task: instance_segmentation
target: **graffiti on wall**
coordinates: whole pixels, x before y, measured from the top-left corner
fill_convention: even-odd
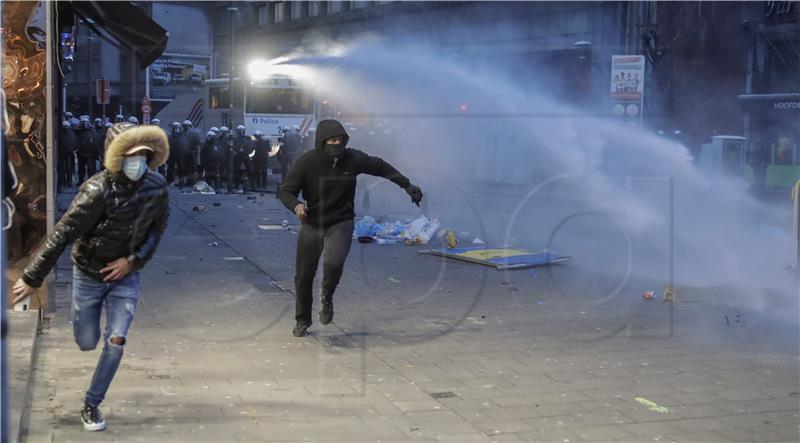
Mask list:
[[[7,138],[8,159],[13,165],[18,175],[19,185],[11,197],[16,207],[11,227],[7,232],[7,250],[10,265],[6,275],[7,284],[12,283],[20,276],[21,270],[32,254],[44,240],[47,233],[47,183],[46,154],[47,114],[46,77],[47,73],[45,12],[46,2],[38,1],[2,1],[2,18],[4,51],[3,68],[3,88],[6,94],[9,123]],[[37,301],[32,301],[32,307],[37,308]]]

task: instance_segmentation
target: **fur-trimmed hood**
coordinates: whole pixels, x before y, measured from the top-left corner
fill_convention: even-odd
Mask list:
[[[150,147],[154,150],[153,155],[149,156],[148,168],[155,169],[164,164],[169,156],[169,142],[166,134],[160,127],[153,125],[135,125],[131,123],[124,122],[115,124],[107,130],[105,142],[105,154],[103,163],[106,169],[115,173],[121,171],[125,152],[134,147],[142,145]]]

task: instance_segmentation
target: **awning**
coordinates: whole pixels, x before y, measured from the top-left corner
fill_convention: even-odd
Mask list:
[[[745,111],[754,112],[800,112],[800,93],[787,93],[783,94],[764,94],[738,95],[737,100]]]
[[[110,36],[119,44],[134,51],[135,56],[141,68],[145,68],[162,55],[167,45],[168,32],[154,21],[140,8],[127,1],[74,1],[69,4],[77,15],[84,19],[93,30],[103,37]]]

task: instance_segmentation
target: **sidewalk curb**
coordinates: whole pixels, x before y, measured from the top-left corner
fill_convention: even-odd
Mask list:
[[[29,421],[33,395],[33,385],[35,377],[34,372],[38,358],[40,335],[38,332],[41,325],[42,315],[42,310],[37,311],[32,334],[33,334],[32,343],[31,355],[28,367],[28,375],[24,392],[24,399],[17,428],[17,435],[11,435],[9,441],[15,443],[24,443],[27,437],[27,428]]]

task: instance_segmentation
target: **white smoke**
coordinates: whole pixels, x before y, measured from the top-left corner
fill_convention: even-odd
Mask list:
[[[737,177],[712,176],[699,170],[686,147],[640,128],[564,104],[544,89],[550,79],[525,77],[521,82],[514,65],[467,63],[462,58],[422,45],[391,46],[373,37],[355,44],[334,43],[335,52],[290,54],[283,63],[302,70],[314,81],[316,88],[345,111],[344,119],[365,124],[353,138],[354,144],[368,129],[378,133],[376,146],[365,146],[365,150],[380,153],[413,179],[427,185],[445,184],[481,189],[482,183],[500,181],[514,186],[486,192],[471,205],[485,209],[484,218],[496,244],[512,241],[542,247],[559,221],[579,211],[601,214],[631,241],[635,252],[633,269],[636,274],[666,281],[671,242],[675,252],[675,276],[677,285],[732,287],[752,294],[751,308],[769,309],[761,294],[777,290],[789,297],[798,296],[791,272],[792,242],[787,230],[791,222],[790,203],[771,205],[750,197],[747,184]],[[574,238],[558,237],[564,253],[581,256],[580,249],[609,247],[609,253],[621,248],[619,239],[604,241],[608,226],[588,226],[574,233]],[[433,200],[430,212],[454,217],[465,207]],[[577,262],[582,270],[602,272],[604,263]],[[674,216],[674,241],[670,242],[670,220]],[[670,182],[674,187],[674,207],[669,198]],[[381,150],[381,144],[391,144],[392,150]],[[502,193],[514,196],[503,200]]]

